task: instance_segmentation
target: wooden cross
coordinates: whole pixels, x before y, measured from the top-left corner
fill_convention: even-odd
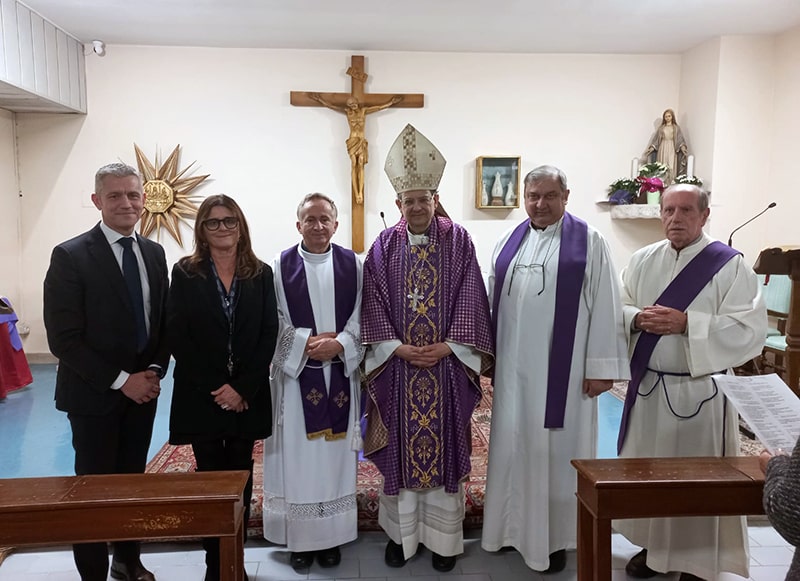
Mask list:
[[[368,145],[364,131],[366,115],[389,107],[420,108],[424,106],[424,94],[381,94],[364,92],[364,85],[368,76],[364,71],[364,57],[359,55],[351,55],[351,65],[345,73],[351,77],[351,93],[320,93],[304,91],[290,91],[290,105],[313,107],[323,106],[345,114],[350,128],[350,135],[346,142],[347,151],[351,161],[352,248],[356,253],[364,252],[364,166],[368,161]]]

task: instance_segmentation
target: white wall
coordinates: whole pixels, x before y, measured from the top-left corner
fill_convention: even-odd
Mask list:
[[[680,86],[680,109],[675,112],[689,147],[689,152],[695,156],[695,174],[704,180],[704,186],[713,189],[712,169],[713,165],[716,127],[716,106],[718,87],[720,48],[721,39],[715,38],[692,49],[682,55]]]
[[[734,228],[766,207],[774,198],[765,179],[770,173],[773,123],[774,75],[774,38],[762,36],[726,37],[721,42],[715,129],[712,208],[711,234],[726,242]],[[783,208],[781,203],[781,209],[777,209],[739,231],[734,238],[734,247],[743,251],[747,260],[752,264],[765,244],[765,235],[770,231],[769,227]]]
[[[15,117],[13,113],[0,109],[0,294],[9,298],[20,315],[25,313],[21,295],[20,274],[20,251],[18,222],[19,216],[19,201],[16,172],[15,139],[14,127]]]
[[[800,27],[776,37],[774,65],[775,91],[774,102],[774,120],[772,138],[771,161],[768,172],[759,172],[765,182],[760,188],[768,191],[778,202],[779,206],[763,217],[769,216],[768,224],[762,222],[763,246],[769,247],[793,244],[800,245],[798,218],[800,214],[800,200],[797,184],[799,146],[797,141],[800,134],[800,35]]]
[[[349,129],[343,115],[324,109],[291,107],[289,90],[349,91],[349,51],[286,51],[109,46],[106,57],[87,59],[88,116],[19,115],[20,177],[23,193],[22,289],[28,304],[41,305],[41,286],[52,246],[91,227],[100,216],[89,201],[95,169],[118,158],[135,165],[134,141],[153,159],[157,150],[163,159],[179,142],[183,148],[181,168],[196,160],[195,173],[211,173],[200,194],[227,192],[241,203],[251,224],[256,252],[265,259],[298,240],[293,209],[304,193],[321,190],[341,201],[340,228],[335,241],[349,245],[349,163],[344,144]],[[475,157],[482,155],[521,155],[523,174],[537,165],[550,162],[567,171],[571,190],[569,209],[608,235],[618,267],[623,265],[631,251],[661,236],[656,222],[611,221],[606,209],[596,205],[610,182],[629,173],[631,157],[641,155],[663,109],[677,106],[681,60],[680,56],[442,54],[441,53],[365,53],[369,92],[424,92],[426,101],[424,109],[393,109],[368,116],[366,134],[370,144],[370,162],[366,167],[366,242],[370,243],[382,228],[379,212],[384,210],[390,223],[395,222],[394,194],[381,169],[389,146],[406,123],[412,123],[438,146],[449,162],[440,187],[442,200],[451,216],[471,231],[484,269],[498,235],[524,217],[524,211],[475,210]],[[39,309],[27,320],[33,328],[25,349],[34,353],[47,351]],[[171,263],[188,251],[163,239]],[[641,80],[658,73],[657,91]]]

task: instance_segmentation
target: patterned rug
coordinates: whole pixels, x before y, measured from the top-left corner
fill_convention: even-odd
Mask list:
[[[482,522],[488,454],[489,433],[491,420],[491,387],[487,379],[482,378],[483,399],[474,413],[472,419],[472,471],[465,485],[466,503],[466,514],[464,526],[468,528],[480,528]],[[382,485],[382,477],[373,463],[368,460],[359,461],[357,479],[358,528],[363,531],[381,530],[378,524],[378,495]],[[166,443],[147,466],[146,473],[188,472],[195,470],[195,462],[190,446],[173,446]],[[260,538],[263,534],[262,517],[263,485],[263,441],[257,441],[254,450],[254,486],[248,530],[248,536]]]

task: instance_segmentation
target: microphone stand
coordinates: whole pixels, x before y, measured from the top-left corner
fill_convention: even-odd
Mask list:
[[[729,237],[728,242],[728,246],[732,248],[732,239],[734,234],[739,230],[772,208],[776,206],[776,202],[772,202],[763,210],[739,226],[732,231]]]

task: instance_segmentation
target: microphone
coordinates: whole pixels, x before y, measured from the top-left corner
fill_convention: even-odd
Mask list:
[[[763,210],[739,226],[732,231],[729,237],[728,242],[728,246],[732,246],[732,242],[733,234],[769,210],[777,205],[776,202],[772,202]]]
[[[383,222],[384,228],[385,229],[389,228],[388,227],[387,224],[385,220],[385,215],[383,211],[380,211],[379,215]]]

